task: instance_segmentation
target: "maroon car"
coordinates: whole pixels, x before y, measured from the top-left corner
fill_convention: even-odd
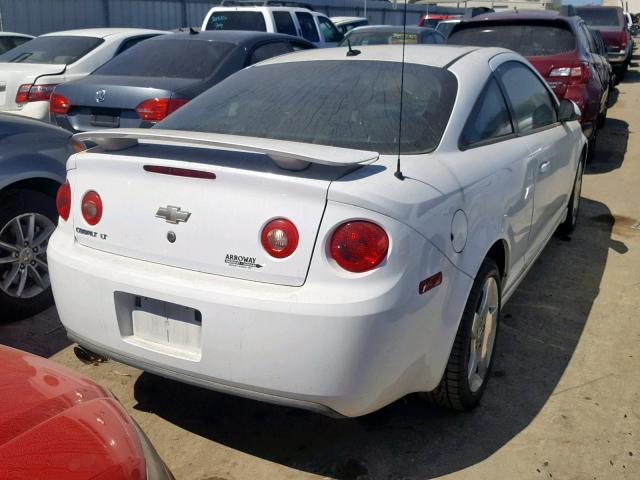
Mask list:
[[[607,113],[607,105],[610,88],[612,84],[608,62],[598,47],[593,34],[583,20],[577,16],[562,16],[558,12],[544,11],[528,11],[524,12],[495,13],[482,15],[456,25],[448,39],[448,44],[501,47],[513,50],[526,57],[547,81],[559,99],[566,98],[575,102],[582,111],[581,122],[585,136],[589,139],[589,155],[594,151],[597,129],[604,124]]]
[[[575,7],[575,11],[590,27],[600,31],[606,47],[609,61],[616,71],[621,80],[626,71],[631,60],[633,43],[622,8],[618,7],[588,6],[590,7]]]

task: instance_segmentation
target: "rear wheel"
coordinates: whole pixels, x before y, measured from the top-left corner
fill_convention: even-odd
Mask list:
[[[426,394],[427,399],[439,406],[462,411],[471,409],[477,405],[486,387],[490,374],[501,309],[501,281],[498,268],[492,259],[486,257],[475,279],[465,308],[445,371],[438,387],[434,390]]]
[[[56,226],[57,218],[55,199],[38,191],[20,190],[0,196],[0,204],[3,208],[0,212],[0,313],[0,320],[12,320],[26,317],[42,311],[53,303],[46,256],[48,241]]]
[[[595,152],[597,139],[598,129],[598,120],[594,124],[592,133],[588,140],[588,145],[586,162],[591,163],[595,156]]]
[[[579,212],[584,165],[582,161],[580,161],[574,182],[573,188],[567,209],[567,216],[564,222],[559,226],[558,231],[563,234],[571,234],[575,229]]]

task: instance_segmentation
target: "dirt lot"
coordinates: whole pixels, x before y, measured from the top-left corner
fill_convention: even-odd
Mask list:
[[[81,364],[74,355],[53,309],[26,321],[0,326],[0,341],[52,358],[89,376],[109,387],[146,431],[178,479],[256,479],[330,477],[341,479],[423,479],[442,476],[454,479],[640,479],[640,267],[640,229],[632,227],[640,220],[640,118],[640,72],[636,62],[622,86],[605,128],[601,131],[595,160],[585,175],[581,218],[578,229],[571,238],[554,238],[504,311],[493,377],[481,406],[470,414],[454,414],[427,407],[417,398],[403,399],[375,414],[360,419],[336,420],[310,413],[222,395],[150,375],[112,361],[96,366]]]

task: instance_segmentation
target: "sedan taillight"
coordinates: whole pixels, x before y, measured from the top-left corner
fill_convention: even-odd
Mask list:
[[[24,84],[20,86],[16,95],[15,102],[20,104],[29,102],[44,101],[49,100],[53,91],[57,84],[36,85],[30,84]]]
[[[385,230],[376,224],[366,221],[351,221],[342,224],[336,228],[331,238],[329,247],[332,258],[345,270],[356,273],[366,272],[376,267],[386,258],[389,245],[389,240]]]
[[[142,102],[136,107],[136,111],[141,119],[145,121],[151,121],[156,122],[162,120],[179,108],[187,103],[188,99],[151,98]]]
[[[49,107],[50,113],[59,114],[67,114],[71,106],[70,102],[64,95],[60,94],[54,92],[50,98],[50,102]]]
[[[298,231],[294,224],[289,219],[279,218],[270,221],[264,227],[261,234],[261,242],[265,250],[272,256],[276,258],[284,258],[289,256],[296,250],[299,239]]]
[[[98,193],[94,191],[88,191],[83,197],[81,205],[81,210],[84,220],[90,225],[96,225],[101,219],[103,211],[102,201]]]
[[[67,179],[59,188],[56,197],[56,206],[59,216],[65,221],[67,221],[70,215],[71,207],[71,189],[70,184]]]
[[[581,63],[580,65],[576,66],[555,67],[549,72],[549,77],[554,78],[558,78],[558,77],[567,79],[571,85],[588,83],[589,77],[589,66],[585,63]]]

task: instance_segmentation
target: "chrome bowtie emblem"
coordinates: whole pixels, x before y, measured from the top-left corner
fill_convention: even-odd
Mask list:
[[[96,91],[96,102],[100,103],[104,102],[106,94],[106,90],[104,89],[100,89]]]
[[[182,211],[180,207],[172,206],[168,205],[167,207],[160,207],[156,213],[156,217],[164,219],[167,223],[176,224],[183,222],[187,222],[190,217],[191,213],[186,211]]]

